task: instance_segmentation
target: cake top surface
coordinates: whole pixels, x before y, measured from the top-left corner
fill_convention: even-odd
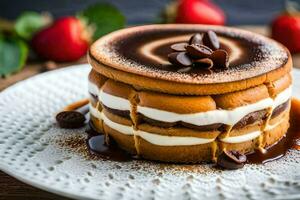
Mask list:
[[[98,40],[91,46],[90,53],[91,57],[104,65],[123,71],[147,77],[170,81],[195,84],[200,84],[223,83],[243,80],[265,74],[271,71],[284,66],[287,62],[289,58],[289,53],[282,45],[269,38],[250,32],[234,28],[204,25],[181,25],[170,24],[168,25],[150,25],[134,27],[121,30],[114,32],[103,37]],[[191,67],[187,70],[182,70],[182,67],[171,64],[168,60],[168,56],[173,50],[169,47],[173,44],[183,42],[188,42],[191,36],[196,33],[204,33],[210,30],[214,31],[217,35],[220,42],[220,49],[227,51],[229,58],[229,65],[228,69],[218,68],[207,69],[202,67]]]

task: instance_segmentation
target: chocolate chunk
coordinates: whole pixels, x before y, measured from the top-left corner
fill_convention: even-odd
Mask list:
[[[84,102],[84,104],[79,107],[77,106],[76,110],[72,105],[75,105],[73,104],[69,105],[67,109],[61,112],[56,115],[56,120],[59,126],[63,128],[68,128],[70,129],[75,128],[79,128],[84,126],[86,120],[85,115],[86,114],[89,112],[89,108],[88,101]],[[77,105],[78,103],[79,102],[74,103]]]
[[[210,57],[213,61],[215,69],[216,68],[228,68],[229,66],[229,59],[228,54],[225,50],[219,49],[221,50],[217,50],[212,53]]]
[[[212,49],[212,50],[216,50],[220,48],[220,44],[217,36],[215,32],[213,31],[209,31],[205,33],[202,40],[204,45],[205,45]]]
[[[178,52],[186,51],[186,46],[189,44],[187,43],[178,43],[171,45],[171,49]]]
[[[228,53],[224,50],[220,49],[220,44],[216,33],[212,31],[207,31],[203,37],[200,33],[195,34],[190,38],[189,43],[177,43],[172,45],[171,48],[172,50],[177,51],[168,55],[169,62],[175,65],[180,66],[185,68],[177,70],[179,72],[185,72],[190,71],[192,66],[200,66],[204,68],[210,72],[212,67],[216,68],[225,69],[229,67],[229,62]]]
[[[245,155],[240,153],[241,152],[233,150],[229,151],[226,151],[225,149],[224,153],[231,159],[235,162],[241,164],[241,163],[245,163],[246,161],[247,160]]]
[[[60,127],[65,128],[66,128],[70,129],[83,127],[86,119],[84,115],[81,113],[77,111],[62,111],[56,115],[56,120]]]
[[[175,52],[168,55],[168,57],[169,61],[173,64],[175,65],[184,66],[186,67],[192,65],[192,61],[187,55],[185,52]]]
[[[199,33],[195,34],[190,38],[189,42],[190,46],[192,44],[202,44],[202,37],[204,37],[200,34]]]
[[[189,56],[190,56],[195,59],[197,59],[206,58],[210,56],[213,52],[209,47],[199,44],[198,45],[192,44],[193,45],[188,45],[186,48],[186,50]]]
[[[213,67],[213,61],[211,59],[207,58],[203,58],[195,60],[194,61],[195,66],[199,66],[209,69]]]
[[[226,169],[238,169],[243,167],[247,159],[245,155],[240,153],[240,152],[232,150],[230,151],[224,150],[220,156],[218,157],[217,164],[219,166]]]

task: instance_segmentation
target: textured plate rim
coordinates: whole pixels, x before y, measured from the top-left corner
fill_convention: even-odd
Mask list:
[[[32,186],[42,190],[48,192],[66,197],[76,199],[90,199],[85,196],[81,196],[77,194],[73,194],[65,191],[66,190],[51,187],[50,188],[48,184],[45,184],[36,180],[32,180],[26,177],[25,176],[24,178],[22,173],[18,173],[18,171],[8,169],[8,168],[3,167],[3,166],[0,161],[0,170],[5,173],[14,178],[24,183]],[[85,68],[90,67],[88,63],[84,63],[86,64],[70,65],[63,68],[54,70],[47,72],[41,73],[23,80],[19,82],[13,84],[7,88],[0,92],[0,97],[6,93],[7,91],[12,90],[16,87],[18,87],[26,82],[31,81],[38,78],[49,75],[49,74],[58,73],[61,71],[65,71],[70,70],[71,67],[72,69],[79,68]]]
[[[72,193],[67,190],[62,189],[54,187],[52,187],[49,185],[44,183],[37,180],[32,180],[28,177],[24,176],[24,174],[20,173],[17,171],[4,167],[4,165],[0,163],[0,170],[3,172],[24,183],[32,186],[45,191],[48,192],[66,197],[76,199],[95,199],[93,198],[89,198],[83,195]],[[87,62],[86,64],[72,65],[59,69],[39,74],[16,83],[12,85],[0,92],[0,97],[6,93],[7,91],[12,90],[16,87],[23,84],[28,81],[31,81],[37,78],[43,77],[53,73],[57,73],[61,71],[66,71],[71,69],[82,68],[88,68],[89,64]],[[294,68],[293,69],[293,74],[295,77],[295,75],[300,77],[300,69]],[[300,197],[300,191],[299,194],[292,197],[296,197],[296,198]],[[294,95],[292,96],[300,97],[299,95],[292,94]],[[294,77],[294,81],[298,80]]]

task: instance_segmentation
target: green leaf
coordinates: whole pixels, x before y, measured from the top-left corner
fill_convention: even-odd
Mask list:
[[[22,38],[27,40],[31,39],[34,33],[35,33],[39,30],[47,25],[51,20],[49,16],[47,16],[40,14],[36,12],[25,12],[17,18],[15,25],[15,30],[18,35]]]
[[[28,48],[27,44],[23,41],[15,37],[10,37],[0,36],[0,76],[7,76],[22,69],[26,61],[28,54]]]
[[[80,17],[87,21],[88,25],[92,25],[94,29],[93,40],[95,40],[104,35],[108,33],[124,27],[125,25],[125,18],[123,14],[115,7],[109,4],[105,3],[98,3],[100,4],[95,4],[90,6],[79,14],[79,18]]]

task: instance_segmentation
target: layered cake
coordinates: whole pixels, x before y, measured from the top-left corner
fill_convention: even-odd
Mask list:
[[[114,140],[121,149],[142,158],[159,161],[185,163],[194,163],[216,161],[219,155],[225,150],[233,150],[243,154],[247,154],[257,150],[261,151],[277,143],[285,134],[289,126],[289,117],[291,90],[291,77],[292,61],[288,50],[280,44],[266,37],[242,30],[226,27],[194,25],[149,25],[118,30],[101,38],[92,45],[89,52],[89,62],[92,67],[89,77],[90,109],[91,120],[97,131],[105,134],[107,143]]]

